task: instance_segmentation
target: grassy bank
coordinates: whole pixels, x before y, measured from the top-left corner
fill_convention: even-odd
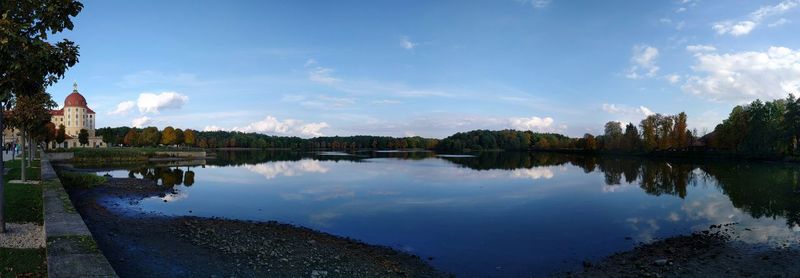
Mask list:
[[[192,148],[149,147],[112,147],[110,148],[82,148],[62,149],[62,148],[50,150],[48,152],[56,153],[65,152],[70,152],[74,154],[73,161],[80,162],[84,162],[88,161],[92,162],[101,161],[114,163],[132,161],[145,161],[151,158],[160,157],[171,157],[170,153],[175,154],[194,152],[200,152],[204,149]]]
[[[4,205],[6,221],[10,223],[35,223],[39,225],[43,225],[43,210],[42,187],[38,184],[29,184],[9,183],[10,180],[19,180],[21,171],[21,160],[6,161],[4,165],[9,171],[4,177],[4,190],[5,200]],[[45,248],[22,249],[6,248],[0,248],[0,277],[45,277],[47,272]],[[26,169],[28,179],[40,180],[40,161],[33,161],[32,166]]]
[[[46,259],[46,253],[44,248],[32,249],[24,249],[0,248],[0,277],[45,277],[47,272]]]

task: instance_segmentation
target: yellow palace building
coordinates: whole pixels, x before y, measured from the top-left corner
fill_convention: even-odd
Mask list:
[[[62,108],[58,110],[50,110],[51,122],[54,123],[57,129],[63,124],[66,136],[66,140],[61,144],[55,142],[51,142],[49,148],[53,148],[62,147],[67,148],[76,147],[107,147],[100,137],[95,135],[96,114],[88,105],[85,97],[78,92],[76,82],[72,93],[65,98]],[[18,131],[6,128],[3,133],[3,143],[20,142]],[[79,134],[82,129],[87,129],[89,136],[88,144],[83,146],[80,143],[78,139]]]

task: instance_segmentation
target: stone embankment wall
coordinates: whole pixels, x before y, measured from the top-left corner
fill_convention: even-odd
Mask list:
[[[47,263],[48,277],[118,277],[106,258],[99,250],[95,241],[80,215],[75,209],[48,158],[45,155],[41,162],[41,173],[43,189],[44,213],[44,226],[46,241]]]

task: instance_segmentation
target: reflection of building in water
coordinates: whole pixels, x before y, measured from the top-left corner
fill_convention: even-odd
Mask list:
[[[55,126],[57,130],[63,124],[66,137],[65,141],[59,145],[54,141],[48,148],[65,147],[107,147],[101,138],[95,135],[96,114],[88,105],[86,100],[78,91],[76,82],[73,92],[67,96],[61,109],[50,111],[51,117],[51,121]],[[14,129],[6,129],[3,133],[3,142],[8,143],[18,140],[18,131]],[[79,135],[81,130],[86,130],[88,133],[88,144],[82,146],[79,141]]]

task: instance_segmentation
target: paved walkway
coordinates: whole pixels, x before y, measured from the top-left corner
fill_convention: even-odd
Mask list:
[[[8,161],[12,159],[13,152],[9,151],[7,154],[5,151],[2,151],[3,162],[4,161]]]

